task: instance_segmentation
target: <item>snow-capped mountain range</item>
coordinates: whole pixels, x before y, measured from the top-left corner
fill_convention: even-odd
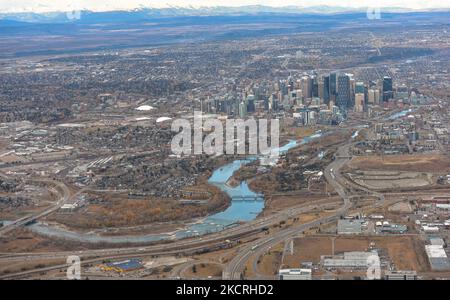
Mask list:
[[[286,6],[278,7],[259,5],[250,5],[246,6],[218,6],[204,7],[182,6],[174,6],[159,8],[140,7],[129,10],[96,11],[80,8],[65,11],[45,12],[30,12],[0,13],[0,19],[7,20],[38,23],[69,22],[74,22],[72,18],[68,17],[68,13],[75,11],[81,12],[85,18],[91,19],[95,18],[99,20],[106,18],[122,19],[128,21],[162,17],[183,16],[209,16],[232,15],[282,14],[320,14],[363,13],[367,12],[368,7],[351,7],[329,6],[311,6],[307,7],[295,6]],[[439,8],[414,10],[415,9],[396,7],[383,7],[379,10],[385,13],[401,13],[421,11],[450,11],[450,9]]]

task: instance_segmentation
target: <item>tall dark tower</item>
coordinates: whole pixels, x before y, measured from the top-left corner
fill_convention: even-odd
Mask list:
[[[323,79],[324,83],[323,88],[324,89],[323,91],[324,103],[328,105],[330,101],[330,76],[324,76]]]
[[[389,100],[394,98],[393,89],[393,81],[391,77],[385,76],[383,79],[383,102],[388,102]]]
[[[338,76],[337,83],[337,98],[336,103],[339,108],[344,111],[345,110],[351,105],[351,92],[350,81],[350,77],[344,74]]]
[[[288,91],[290,92],[294,90],[295,88],[294,80],[292,76],[289,76],[288,81]]]
[[[336,100],[337,92],[337,74],[335,73],[331,73],[330,76],[330,97],[332,100]]]
[[[313,77],[312,80],[312,97],[318,97],[319,95],[319,84],[317,78],[318,77]]]

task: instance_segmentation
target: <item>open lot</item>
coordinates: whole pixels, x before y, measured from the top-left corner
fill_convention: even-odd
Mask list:
[[[395,171],[415,171],[439,173],[450,173],[450,158],[443,155],[396,155],[394,156],[372,156],[354,157],[349,164],[349,168],[360,170],[372,170]]]
[[[358,184],[370,189],[377,190],[387,189],[404,188],[411,188],[428,186],[434,183],[433,177],[431,173],[407,172],[399,171],[401,172],[393,171],[358,171],[357,173],[349,174],[350,178]]]
[[[220,278],[222,274],[222,267],[220,264],[212,263],[200,263],[192,266],[193,267],[188,268],[184,271],[183,275],[188,278],[199,278],[218,277]]]
[[[390,236],[380,237],[359,236],[355,237],[337,237],[335,241],[335,254],[350,251],[365,251],[369,249],[371,243],[375,244],[374,248],[386,250],[390,259],[397,269],[402,270],[415,270],[419,272],[427,271],[429,268],[427,259],[424,250],[423,243],[418,236]],[[319,263],[321,255],[332,255],[332,240],[330,236],[312,236],[310,237],[298,238],[294,240],[294,254],[287,253],[284,257],[283,267],[299,268],[301,262],[308,262]]]

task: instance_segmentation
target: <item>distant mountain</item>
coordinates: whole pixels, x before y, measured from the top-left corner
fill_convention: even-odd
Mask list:
[[[67,54],[128,48],[149,47],[185,43],[191,43],[271,36],[334,31],[365,31],[370,30],[376,32],[392,31],[407,28],[413,30],[424,30],[428,28],[448,28],[450,18],[450,11],[389,13],[383,11],[381,20],[371,20],[367,18],[366,11],[344,11],[338,12],[330,7],[327,14],[323,8],[319,14],[312,9],[300,11],[292,8],[282,8],[275,10],[257,6],[242,8],[218,8],[205,10],[193,9],[142,9],[130,11],[115,11],[103,12],[81,11],[81,18],[72,20],[68,17],[80,16],[76,13],[68,14],[63,12],[47,14],[9,14],[0,19],[0,58],[24,57],[29,56]]]
[[[296,6],[274,7],[258,5],[250,5],[252,6],[229,7],[222,6],[212,7],[202,7],[198,8],[188,7],[150,8],[141,8],[128,11],[118,11],[96,12],[86,10],[82,10],[80,19],[74,18],[72,12],[25,13],[0,13],[0,19],[34,23],[55,23],[78,22],[83,23],[95,21],[99,23],[112,21],[116,22],[121,21],[126,22],[141,21],[146,19],[174,17],[179,16],[223,16],[253,15],[276,14],[321,14],[319,15],[350,13],[362,13],[367,11],[367,7],[355,8],[350,8],[334,6],[318,6],[302,7]],[[384,13],[399,13],[412,12],[412,10],[407,8],[392,8],[386,7],[380,9]],[[443,11],[437,9],[428,11]]]

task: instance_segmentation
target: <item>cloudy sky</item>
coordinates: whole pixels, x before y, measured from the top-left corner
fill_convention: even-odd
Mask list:
[[[183,0],[0,0],[0,12],[21,12],[25,11],[29,12],[68,11],[75,9],[86,9],[96,11],[104,11],[122,9],[130,9],[142,7],[158,7],[156,8],[175,6],[189,6],[198,7],[225,6],[260,5],[275,6],[275,7],[291,5],[305,7],[319,5],[323,5],[347,7],[399,7],[415,9],[442,8],[450,8],[450,0],[281,0]]]

